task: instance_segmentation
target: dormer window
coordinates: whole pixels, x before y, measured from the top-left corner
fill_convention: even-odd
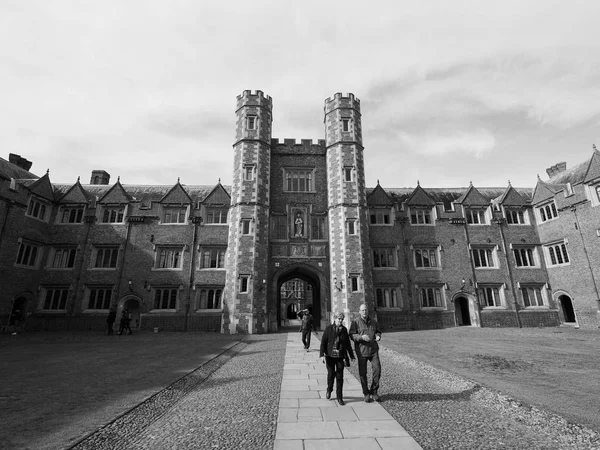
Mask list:
[[[187,206],[163,206],[163,215],[161,223],[164,224],[186,224],[187,210],[188,210]]]
[[[488,225],[488,220],[486,212],[487,212],[487,208],[465,208],[465,214],[467,223],[473,225]]]
[[[32,197],[29,204],[26,215],[28,216],[42,221],[46,221],[49,214],[49,205],[36,198]]]
[[[543,223],[558,217],[557,210],[554,201],[550,202],[537,208],[539,223]]]
[[[523,225],[528,223],[527,220],[526,214],[524,210],[520,208],[505,208],[505,214],[506,222],[511,225]]]
[[[257,124],[257,117],[253,115],[250,115],[246,117],[246,128],[249,130],[256,130]]]
[[[390,209],[380,209],[376,210],[370,210],[370,224],[375,225],[390,225],[391,222],[390,217]]]
[[[102,214],[101,223],[123,223],[125,215],[125,209],[126,209],[125,205],[119,205],[115,206],[104,206],[102,209]]]
[[[432,225],[432,208],[411,208],[410,213],[410,219],[412,225]]]

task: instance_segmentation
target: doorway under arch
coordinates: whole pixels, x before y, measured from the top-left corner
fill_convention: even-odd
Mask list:
[[[303,309],[309,309],[313,317],[313,321],[315,328],[319,328],[322,314],[321,307],[321,282],[318,274],[304,266],[295,266],[278,276],[276,283],[276,291],[278,323],[284,326],[296,325],[295,320],[297,320],[297,313]]]
[[[121,309],[118,313],[117,318],[118,321],[121,316],[122,312],[126,307],[131,315],[131,319],[130,326],[133,329],[139,329],[140,323],[140,301],[138,297],[133,296],[129,296],[122,300]]]
[[[456,322],[458,326],[472,326],[469,308],[469,304],[468,300],[464,297],[459,297],[454,300],[455,306],[455,310]]]
[[[559,295],[559,299],[564,318],[565,323],[576,323],[575,311],[573,307],[572,300],[568,295]]]

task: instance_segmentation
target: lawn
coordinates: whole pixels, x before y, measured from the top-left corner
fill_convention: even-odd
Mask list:
[[[600,378],[598,371],[600,364],[600,331],[569,328],[482,328],[460,327],[448,329],[385,333],[381,343],[388,348],[418,360],[453,373],[505,394],[524,403],[561,415],[570,421],[600,431]],[[382,382],[386,382],[384,371]]]
[[[2,366],[0,373],[0,408],[2,412],[0,432],[0,448],[25,449],[63,448],[109,422],[188,373],[240,340],[243,336],[229,336],[216,333],[135,333],[131,336],[106,336],[91,332],[47,332],[20,334],[16,336],[0,335],[0,359]]]

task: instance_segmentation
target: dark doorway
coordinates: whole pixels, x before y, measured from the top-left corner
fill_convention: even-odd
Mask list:
[[[140,323],[140,306],[139,301],[135,298],[128,298],[124,303],[123,308],[127,308],[129,310],[132,319],[130,325],[131,329],[139,329]]]
[[[21,328],[25,328],[26,326],[27,310],[26,312],[27,304],[27,299],[23,297],[19,297],[14,301],[9,320],[9,325],[14,325],[15,329],[18,327]]]
[[[320,284],[319,277],[314,273],[308,269],[303,267],[296,267],[279,276],[277,282],[278,323],[287,322],[287,325],[293,325],[288,322],[298,320],[297,314],[299,311],[306,308],[310,310],[313,317],[313,322],[318,329],[321,318],[321,307]]]
[[[455,301],[455,313],[458,326],[470,326],[471,322],[469,308],[467,299],[463,297],[458,297]]]
[[[571,298],[565,295],[561,295],[559,298],[561,304],[562,310],[564,317],[565,323],[572,323],[576,322],[575,313],[573,307]]]

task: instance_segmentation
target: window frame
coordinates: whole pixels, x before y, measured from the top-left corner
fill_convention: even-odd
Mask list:
[[[244,236],[249,236],[253,234],[253,227],[252,225],[253,219],[248,218],[244,218],[240,220],[240,234]]]
[[[392,219],[392,212],[391,208],[371,208],[369,211],[369,224],[372,226],[393,226]]]
[[[203,285],[201,286],[196,286],[196,304],[195,302],[196,307],[195,311],[200,312],[206,312],[223,311],[223,300],[224,286]],[[213,307],[209,308],[209,300],[213,303],[210,303],[214,306],[214,300],[217,296],[217,303],[219,307]],[[210,292],[214,293],[212,299],[209,299]],[[203,299],[203,294],[204,292],[206,295]]]
[[[179,287],[171,285],[164,285],[160,286],[152,286],[152,293],[151,295],[152,307],[150,310],[151,313],[162,312],[176,312],[178,308],[180,299],[180,292]],[[174,291],[175,297],[174,301],[175,303],[174,307],[171,307],[172,297]],[[165,301],[168,302],[166,306],[169,306],[166,308],[163,307]],[[165,294],[168,296],[165,299]]]
[[[351,219],[347,219],[346,222],[346,231],[348,235],[352,235],[353,236],[358,235],[358,220],[353,218]]]
[[[530,225],[529,220],[529,216],[527,213],[527,209],[523,208],[504,207],[504,217],[507,225],[516,226]],[[516,214],[516,223],[514,220]]]
[[[311,232],[310,239],[316,241],[328,241],[328,223],[326,215],[311,215]],[[315,237],[315,229],[320,230],[316,233],[317,235]]]
[[[253,130],[253,131],[258,129],[258,116],[254,114],[247,114],[246,117],[245,123],[247,131],[248,130]]]
[[[41,260],[44,246],[39,243],[25,239],[21,239],[20,238],[14,265],[20,268],[37,269]],[[26,259],[28,263],[22,263]]]
[[[85,295],[83,301],[84,306],[83,311],[84,313],[89,312],[103,311],[107,311],[110,309],[113,293],[113,286],[107,285],[97,286],[85,286]],[[105,303],[108,302],[107,308],[94,308],[90,307],[90,303],[92,300],[92,293],[98,291],[103,292],[101,301]],[[105,298],[106,293],[109,293],[108,298]],[[93,301],[97,301],[97,298],[94,297]],[[98,306],[97,304],[93,306]]]
[[[568,242],[565,238],[564,240],[557,241],[543,245],[545,258],[546,263],[547,267],[560,267],[569,266],[571,263],[571,259],[569,255],[567,247]]]
[[[433,284],[429,284],[425,285],[419,285],[416,287],[417,291],[417,295],[419,300],[419,304],[422,310],[435,310],[446,309],[446,302],[444,289],[443,285]],[[430,289],[433,296],[433,306],[429,305],[425,305],[425,298],[424,294],[426,293],[429,294]],[[431,300],[427,294],[427,303]],[[440,303],[438,305],[438,298]]]
[[[418,246],[412,248],[413,259],[413,263],[416,270],[440,270],[441,268],[439,246],[428,246]],[[431,253],[433,252],[434,259],[434,263],[432,266],[431,264],[427,266],[423,265],[423,252],[427,252],[427,256],[431,262]],[[418,265],[418,257],[417,252],[420,252],[420,257],[422,265]]]
[[[538,224],[543,224],[558,219],[559,216],[555,201],[552,198],[552,200],[536,207],[536,215]],[[552,215],[552,217],[548,216]]]
[[[484,269],[499,269],[499,263],[497,255],[497,246],[483,245],[475,245],[470,247],[470,251],[471,259],[476,270]],[[481,265],[482,257],[481,259],[482,251],[485,251],[485,257],[487,265]],[[475,252],[477,252],[477,258],[475,258]],[[492,265],[488,264],[491,260]],[[489,257],[488,254],[488,250],[489,252]]]
[[[352,119],[348,117],[344,117],[340,119],[341,125],[341,131],[344,132],[351,132],[352,130],[351,124],[352,120]]]
[[[500,283],[483,283],[477,285],[477,295],[480,306],[484,309],[506,309],[506,302],[504,292],[504,285]],[[491,294],[491,299],[493,304],[489,305],[490,296],[487,294]]]
[[[161,212],[160,225],[187,225],[189,215],[190,207],[189,205],[161,205]],[[172,211],[177,211],[177,221],[172,221]],[[167,221],[166,217],[169,210],[171,212],[169,221]],[[180,216],[183,211],[183,217]]]
[[[229,208],[225,207],[207,206],[205,209],[204,220],[204,224],[212,226],[221,225],[228,225],[228,218]],[[214,220],[218,217],[218,221]]]
[[[409,213],[408,211],[409,221],[411,226],[435,226],[435,207],[409,207]]]
[[[43,222],[48,222],[51,214],[51,210],[52,206],[50,202],[43,200],[40,198],[35,196],[31,196],[29,200],[28,206],[24,216]]]
[[[121,246],[117,245],[92,245],[92,254],[90,260],[90,270],[116,270],[119,264],[119,259],[121,248]],[[110,250],[110,257],[108,266],[103,265],[105,258],[104,253],[108,250]],[[100,266],[97,265],[100,251],[102,251],[102,265]],[[111,265],[114,259],[114,266]],[[112,252],[116,251],[116,255]]]
[[[239,278],[239,283],[238,285],[239,293],[247,294],[250,290],[250,276],[248,275],[240,275]]]
[[[74,204],[72,205],[61,205],[59,208],[58,213],[55,220],[55,225],[80,225],[84,223],[84,219],[85,215],[86,207],[85,205],[78,205]],[[63,220],[66,212],[68,214],[67,221]],[[73,221],[70,220],[72,215],[75,211],[75,216]]]
[[[50,285],[48,286],[44,286],[40,289],[39,306],[39,311],[47,313],[66,313],[67,311],[69,300],[69,295],[71,291],[71,287],[67,285]],[[59,292],[59,298],[52,298],[48,298],[49,292]],[[55,301],[58,301],[57,307],[52,307]],[[50,306],[47,302],[51,302]]]
[[[518,245],[516,246],[511,246],[513,259],[515,266],[520,269],[541,268],[540,259],[537,250],[537,246],[533,245],[528,246],[526,245]],[[531,260],[532,264],[523,264],[523,251],[526,251],[527,259]],[[517,252],[520,254],[517,256]],[[531,254],[528,253],[531,252]]]
[[[290,193],[316,193],[315,182],[316,167],[286,167],[282,169],[283,171],[283,192]],[[297,189],[294,189],[294,184],[295,180],[297,185]],[[304,184],[304,189],[300,189],[300,184]],[[297,176],[293,177],[295,173]]]
[[[400,290],[400,288],[396,286],[374,286],[374,294],[375,302],[377,309],[401,309],[401,304],[398,293]]]
[[[183,270],[184,262],[184,253],[185,255],[184,245],[155,245],[155,259],[152,271],[179,271]],[[174,260],[177,264],[172,265]],[[163,266],[167,263],[167,267]]]
[[[543,284],[519,284],[518,291],[519,289],[519,298],[521,306],[526,309],[529,308],[549,308],[548,299],[546,295],[545,288]],[[535,305],[531,300],[530,291],[531,291],[535,294],[539,291],[540,296],[538,300],[541,300],[541,305],[537,300]],[[527,292],[527,296],[524,295],[524,292]],[[529,303],[527,306],[526,302]],[[536,296],[532,296],[535,298]]]
[[[288,241],[288,215],[271,215],[271,240],[280,241]]]
[[[100,215],[98,218],[97,224],[102,225],[121,225],[126,223],[128,208],[129,204],[121,204],[117,205],[107,204],[102,204],[99,211]],[[121,218],[121,221],[113,221],[111,220],[105,221],[107,214],[109,215],[108,219],[112,219],[112,211],[116,212],[116,216],[115,219]]]
[[[485,207],[464,207],[464,214],[467,225],[476,226],[481,226],[490,225],[489,206]],[[483,217],[483,222],[480,221]],[[477,221],[474,220],[476,217]]]
[[[254,181],[256,177],[256,165],[254,164],[244,164],[243,169],[243,181]]]
[[[46,268],[49,270],[71,270],[75,268],[76,260],[78,252],[78,248],[75,246],[71,246],[68,245],[64,246],[53,246],[48,257]],[[60,262],[58,266],[55,265],[57,257],[59,252],[63,253],[60,258]],[[66,261],[64,261],[64,252],[68,252],[68,256]],[[67,266],[62,264],[66,262]]]
[[[373,268],[378,270],[385,269],[383,270],[395,269],[398,267],[396,251],[396,247],[372,247],[373,259]],[[390,261],[390,256],[393,263],[389,265]],[[386,260],[384,264],[382,264],[382,260]]]
[[[226,268],[225,264],[227,247],[225,246],[204,246],[200,248],[199,253],[198,270],[225,270]],[[204,266],[207,259],[207,252],[208,253],[209,267]],[[214,260],[216,266],[212,266]]]

